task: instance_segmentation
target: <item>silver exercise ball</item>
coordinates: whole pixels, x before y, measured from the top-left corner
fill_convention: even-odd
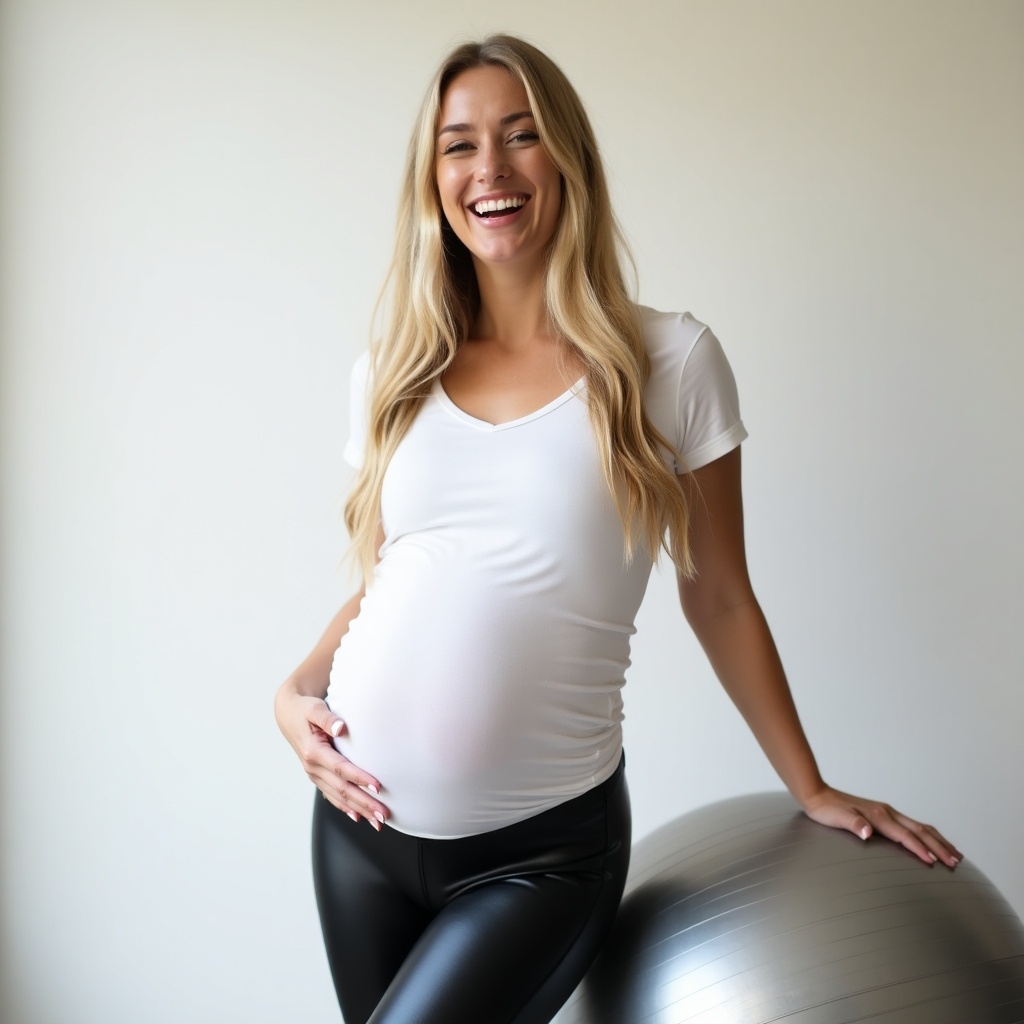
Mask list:
[[[635,845],[626,894],[609,942],[559,1019],[567,1024],[766,1024],[837,1024],[862,1020],[890,1024],[1019,1024],[1024,1021],[1024,925],[992,883],[968,861],[952,871],[941,865],[927,866],[900,847],[878,836],[869,841],[810,822],[784,793],[766,793],[727,800],[682,816]]]

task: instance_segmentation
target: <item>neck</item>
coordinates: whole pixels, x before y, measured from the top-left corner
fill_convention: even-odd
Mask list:
[[[480,299],[480,308],[473,326],[474,339],[491,339],[508,348],[519,348],[552,333],[544,296],[543,269],[536,268],[526,271],[513,267],[476,262],[476,270]]]

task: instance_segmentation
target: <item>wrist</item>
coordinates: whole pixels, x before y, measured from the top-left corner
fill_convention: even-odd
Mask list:
[[[790,787],[790,793],[804,810],[814,803],[831,789],[828,785],[820,776],[814,781],[798,787]]]
[[[296,698],[315,698],[323,700],[325,694],[313,692],[312,688],[304,684],[300,677],[294,675],[287,678],[281,685],[275,694],[274,705],[275,716],[279,723],[288,713],[289,707]]]
[[[779,772],[783,780],[794,799],[803,807],[826,791],[829,787],[818,770],[817,762],[808,748],[805,756],[791,761],[786,767],[785,773]]]
[[[327,692],[327,682],[310,673],[302,671],[301,668],[288,676],[279,688],[278,693],[287,696],[312,697],[325,700]]]

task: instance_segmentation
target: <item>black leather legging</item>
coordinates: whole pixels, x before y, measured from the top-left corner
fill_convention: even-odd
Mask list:
[[[613,920],[621,896],[629,860],[631,817],[622,763],[611,778],[583,795],[515,825],[462,839],[422,839],[386,827],[379,835],[365,821],[357,824],[317,795],[313,820],[313,858],[315,889],[330,967],[346,1024],[546,1024],[570,995],[595,956]]]

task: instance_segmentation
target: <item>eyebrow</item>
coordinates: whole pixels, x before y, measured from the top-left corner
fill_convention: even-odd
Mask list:
[[[471,131],[474,126],[468,123],[454,123],[445,126],[438,131],[438,137],[447,133],[459,133]],[[526,118],[533,118],[532,111],[527,110],[510,114],[501,118],[499,123],[504,126]]]

